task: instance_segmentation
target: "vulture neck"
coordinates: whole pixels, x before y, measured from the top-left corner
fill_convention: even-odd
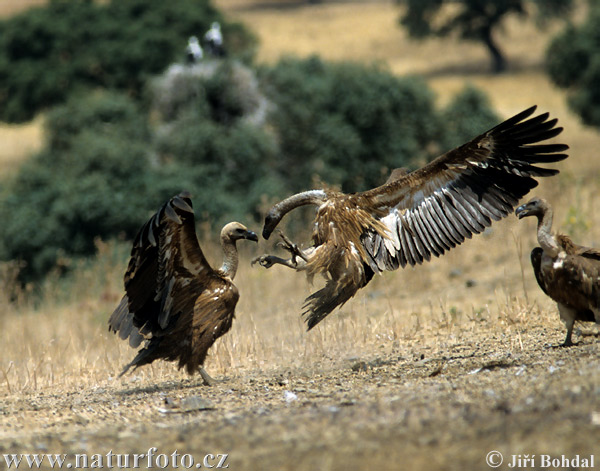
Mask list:
[[[233,280],[236,274],[239,260],[238,253],[235,240],[233,240],[227,235],[221,234],[221,243],[224,255],[223,263],[220,269],[219,268],[219,273],[223,276]]]
[[[551,207],[545,207],[542,214],[537,216],[538,217],[537,236],[538,242],[544,251],[545,252],[552,257],[556,257],[560,251],[560,247],[551,231],[553,219],[553,213]]]
[[[294,209],[300,206],[312,204],[315,205],[319,205],[326,201],[327,195],[325,191],[321,190],[311,190],[302,192],[289,197],[276,204],[273,208],[273,210],[282,216]]]

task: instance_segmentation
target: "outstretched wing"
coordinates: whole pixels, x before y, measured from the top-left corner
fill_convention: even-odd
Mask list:
[[[369,256],[368,263],[375,272],[422,263],[433,255],[438,256],[491,225],[492,221],[501,219],[511,213],[519,200],[537,185],[536,177],[547,177],[559,172],[555,169],[538,167],[534,164],[556,162],[565,159],[568,146],[563,144],[537,144],[554,137],[562,131],[562,127],[556,127],[557,119],[548,120],[548,113],[529,118],[536,111],[534,106],[509,119],[465,144],[442,155],[424,167],[372,190],[354,195],[363,208],[369,208],[374,212],[383,210],[386,214],[379,219],[387,228],[386,234],[368,230],[364,233],[362,242]]]
[[[117,332],[122,339],[129,338],[132,346],[137,347],[144,337],[160,335],[172,326],[179,316],[192,316],[196,300],[203,291],[211,278],[213,271],[206,260],[197,241],[192,204],[188,193],[181,193],[168,201],[140,230],[134,242],[128,267],[124,277],[124,281],[126,294],[109,320],[109,330]]]

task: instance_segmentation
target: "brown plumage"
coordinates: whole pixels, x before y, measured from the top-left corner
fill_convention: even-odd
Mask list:
[[[383,185],[368,191],[350,194],[327,190],[313,190],[294,195],[273,206],[266,217],[262,235],[267,239],[284,216],[296,207],[309,204],[318,205],[311,246],[302,252],[291,242],[284,245],[294,255],[289,261],[268,254],[254,259],[267,268],[277,263],[308,272],[309,279],[320,273],[327,278],[325,286],[307,298],[304,307],[309,329],[326,317],[332,310],[346,302],[377,273],[423,262],[444,253],[512,212],[519,199],[537,185],[535,178],[555,175],[559,170],[538,167],[533,164],[557,162],[566,159],[565,144],[535,144],[557,136],[563,129],[556,126],[557,119],[548,120],[548,113],[529,118],[536,111],[534,106],[509,119],[465,144],[444,154],[418,170],[408,173],[398,171]]]
[[[129,339],[129,344],[136,349],[144,339],[145,344],[132,361],[124,367],[121,376],[132,367],[136,368],[159,359],[178,362],[178,368],[185,367],[189,375],[199,371],[206,383],[210,384],[211,379],[202,366],[208,350],[217,339],[230,330],[234,316],[234,312],[239,296],[237,288],[232,282],[238,266],[237,240],[244,239],[259,241],[257,235],[238,222],[229,223],[221,230],[221,242],[224,253],[223,266],[216,271],[209,265],[200,247],[196,236],[194,214],[190,197],[186,191],[169,200],[140,230],[134,242],[128,267],[124,277],[125,295],[109,320],[109,330],[119,334],[121,339]]]
[[[533,249],[531,253],[531,259],[535,275],[539,285],[545,294],[557,302],[560,316],[567,328],[567,334],[562,346],[573,346],[571,339],[574,321],[600,322],[600,251],[596,249],[577,245],[567,236],[562,234],[556,235],[552,233],[552,225],[553,213],[551,207],[543,198],[533,198],[527,203],[518,207],[515,212],[519,219],[530,216],[536,216],[538,220],[537,229],[537,238],[540,246]]]

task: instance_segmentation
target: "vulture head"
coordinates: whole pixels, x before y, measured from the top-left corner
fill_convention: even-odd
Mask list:
[[[275,228],[279,223],[282,217],[282,216],[276,208],[272,208],[266,216],[265,218],[262,235],[264,239],[268,240],[271,234]]]
[[[528,202],[518,207],[515,211],[515,215],[520,219],[525,217],[532,216],[542,217],[549,207],[548,203],[543,198],[534,197]]]
[[[231,222],[224,226],[221,232],[221,239],[227,239],[233,242],[242,239],[258,242],[258,237],[256,233],[252,231],[247,229],[244,225],[238,222]]]

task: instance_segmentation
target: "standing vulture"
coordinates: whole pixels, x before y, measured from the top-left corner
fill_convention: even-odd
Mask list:
[[[199,372],[207,385],[213,381],[202,366],[208,350],[218,338],[230,330],[239,296],[237,288],[232,282],[238,266],[237,240],[244,239],[258,241],[258,236],[238,222],[232,222],[224,226],[221,232],[221,242],[225,258],[220,269],[216,270],[209,265],[200,247],[196,236],[194,214],[190,197],[186,191],[172,198],[142,226],[134,242],[128,267],[124,277],[125,294],[120,303],[109,319],[109,330],[119,334],[121,339],[129,339],[130,346],[137,348],[144,339],[145,344],[132,361],[124,367],[121,376],[132,367],[136,368],[159,359],[178,362],[178,368],[185,367],[189,374]]]
[[[285,215],[294,208],[309,204],[318,206],[312,237],[312,247],[302,251],[284,237],[284,247],[293,254],[289,261],[270,255],[264,255],[253,260],[268,268],[277,263],[306,272],[309,280],[321,273],[327,280],[325,286],[305,299],[304,312],[310,330],[338,306],[342,305],[370,281],[375,273],[421,263],[454,247],[512,212],[519,199],[537,185],[536,177],[545,177],[557,174],[558,170],[538,167],[533,164],[557,162],[565,159],[568,146],[563,144],[536,144],[557,136],[562,130],[555,119],[549,120],[548,113],[529,118],[536,110],[533,106],[466,143],[440,156],[420,169],[409,173],[398,171],[383,185],[367,191],[350,194],[324,189],[308,191],[291,196],[273,206],[266,216],[262,236],[267,239]]]
[[[537,237],[540,247],[535,247],[531,253],[531,260],[537,281],[544,293],[557,302],[560,316],[567,328],[567,332],[565,340],[561,346],[573,346],[571,339],[574,321],[600,322],[600,250],[581,246],[574,244],[570,238],[563,234],[554,235],[551,230],[553,216],[552,207],[542,198],[533,198],[527,203],[518,207],[515,212],[519,219],[529,216],[536,216],[538,220],[537,229]]]

